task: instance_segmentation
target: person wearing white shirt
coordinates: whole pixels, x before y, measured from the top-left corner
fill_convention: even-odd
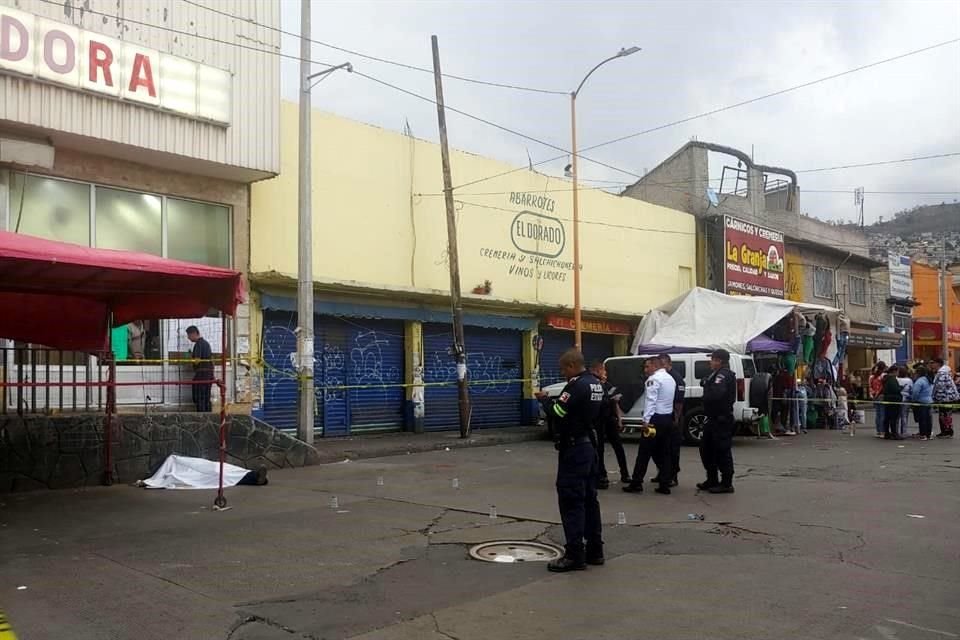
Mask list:
[[[644,393],[645,399],[643,437],[639,445],[638,452],[630,484],[622,488],[627,493],[642,493],[643,483],[651,456],[659,468],[659,485],[655,492],[670,495],[670,483],[673,477],[671,453],[670,453],[676,383],[673,377],[667,372],[658,356],[646,359],[645,366],[646,380]]]

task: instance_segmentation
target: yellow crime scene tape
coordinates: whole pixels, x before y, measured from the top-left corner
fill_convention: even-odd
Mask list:
[[[3,611],[0,609],[0,640],[17,640],[17,637]]]

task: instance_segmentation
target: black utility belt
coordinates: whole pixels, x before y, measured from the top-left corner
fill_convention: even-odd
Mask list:
[[[585,434],[586,435],[574,436],[560,436],[559,443],[567,446],[571,446],[579,444],[592,443],[593,441],[590,436]]]

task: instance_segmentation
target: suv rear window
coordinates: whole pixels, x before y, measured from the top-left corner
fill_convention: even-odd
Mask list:
[[[744,377],[748,379],[754,377],[756,373],[756,369],[755,364],[752,358],[743,358],[741,360],[744,372]]]
[[[706,360],[699,360],[694,363],[694,375],[697,380],[701,380],[711,373],[710,361]]]

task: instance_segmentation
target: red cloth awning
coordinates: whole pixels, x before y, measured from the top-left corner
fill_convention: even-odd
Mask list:
[[[0,232],[0,337],[39,344],[58,349],[92,351],[104,350],[108,343],[108,320],[112,312],[114,326],[139,319],[201,317],[213,308],[231,316],[244,298],[241,273],[232,270],[166,259],[148,254],[90,248],[9,232]]]

